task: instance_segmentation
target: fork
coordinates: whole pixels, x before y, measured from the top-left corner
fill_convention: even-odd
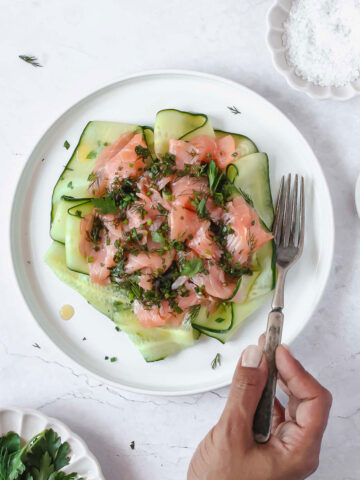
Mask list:
[[[275,354],[277,346],[281,343],[281,339],[284,316],[282,311],[284,307],[284,285],[287,272],[292,265],[296,262],[301,255],[303,249],[304,239],[305,206],[304,201],[304,180],[296,174],[293,189],[291,183],[291,174],[289,174],[286,181],[283,175],[276,204],[273,232],[276,249],[276,264],[278,275],[272,305],[272,309],[268,317],[264,350],[268,365],[268,379],[256,411],[253,425],[254,437],[258,443],[266,443],[270,437],[277,378],[277,370],[275,362]]]

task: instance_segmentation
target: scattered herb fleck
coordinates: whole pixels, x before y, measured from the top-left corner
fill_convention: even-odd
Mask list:
[[[92,159],[96,158],[97,155],[95,151],[90,151],[86,157],[88,159]]]
[[[67,185],[67,188],[73,189],[73,187],[74,189],[73,184],[71,180]]]
[[[19,58],[27,63],[31,64],[34,67],[42,67],[42,65],[38,63],[38,59],[34,56],[19,55]]]
[[[36,342],[32,345],[35,349],[36,348],[40,349],[41,348],[39,344]]]
[[[70,144],[66,139],[63,145],[67,150],[70,148]]]
[[[135,441],[131,441],[130,446],[130,447],[133,451],[135,448]]]
[[[228,106],[227,108],[234,114],[241,114],[241,113],[236,106]]]
[[[211,363],[211,367],[213,370],[217,368],[219,366],[221,366],[221,357],[220,353],[217,353],[215,357],[212,361]]]
[[[111,357],[110,360],[111,363],[113,363],[117,361],[117,357]]]

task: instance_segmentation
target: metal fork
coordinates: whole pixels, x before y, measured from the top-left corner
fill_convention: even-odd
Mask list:
[[[277,370],[275,362],[275,352],[277,347],[281,342],[282,329],[284,316],[282,312],[284,305],[284,285],[287,271],[298,259],[302,253],[304,240],[305,207],[304,202],[304,179],[296,175],[293,187],[291,189],[291,174],[289,174],[286,181],[283,175],[276,205],[273,231],[276,248],[276,263],[278,275],[271,311],[268,318],[264,351],[268,365],[268,379],[260,401],[255,414],[253,429],[255,440],[259,443],[264,443],[268,441],[271,431],[273,410],[277,378]]]

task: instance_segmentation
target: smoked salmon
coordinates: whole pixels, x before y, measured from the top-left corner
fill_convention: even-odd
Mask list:
[[[230,134],[217,139],[202,134],[189,142],[170,138],[168,154],[155,160],[148,159],[146,152],[147,147],[143,135],[129,132],[122,135],[112,144],[104,149],[96,162],[93,173],[95,180],[89,188],[94,197],[104,198],[104,208],[97,207],[81,220],[81,238],[79,248],[82,255],[88,259],[90,281],[103,286],[113,281],[129,289],[129,297],[133,304],[133,310],[141,325],[148,328],[167,325],[179,326],[194,306],[203,305],[212,313],[219,302],[231,298],[236,291],[242,274],[247,271],[251,276],[252,255],[273,237],[264,227],[255,209],[233,187],[231,196],[227,197],[225,169],[235,158],[235,141]]]

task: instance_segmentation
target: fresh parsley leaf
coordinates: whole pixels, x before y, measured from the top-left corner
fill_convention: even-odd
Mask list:
[[[106,197],[96,198],[92,198],[92,202],[94,206],[98,211],[98,213],[103,214],[117,214],[118,210],[114,199],[108,196],[104,196]]]
[[[19,55],[19,58],[27,63],[31,64],[34,67],[41,67],[43,66],[39,64],[36,57],[33,56]]]
[[[221,180],[222,180],[223,175],[220,171],[216,164],[214,160],[212,159],[209,164],[208,170],[207,171],[209,182],[209,183],[210,190],[212,194],[213,196],[216,192]]]
[[[156,242],[164,244],[165,243],[165,239],[162,233],[158,232],[151,232],[151,236],[153,241]]]
[[[185,262],[183,266],[180,271],[180,274],[185,276],[192,277],[198,273],[202,270],[202,262],[200,258],[195,258]]]
[[[86,157],[88,159],[92,159],[96,158],[97,155],[95,151],[91,150],[93,151],[90,151]]]
[[[131,441],[130,446],[130,447],[133,451],[135,448],[135,441]]]
[[[67,150],[70,148],[70,144],[66,139],[63,145]]]
[[[73,184],[71,180],[67,185],[67,188],[73,189],[73,187],[74,189]]]

